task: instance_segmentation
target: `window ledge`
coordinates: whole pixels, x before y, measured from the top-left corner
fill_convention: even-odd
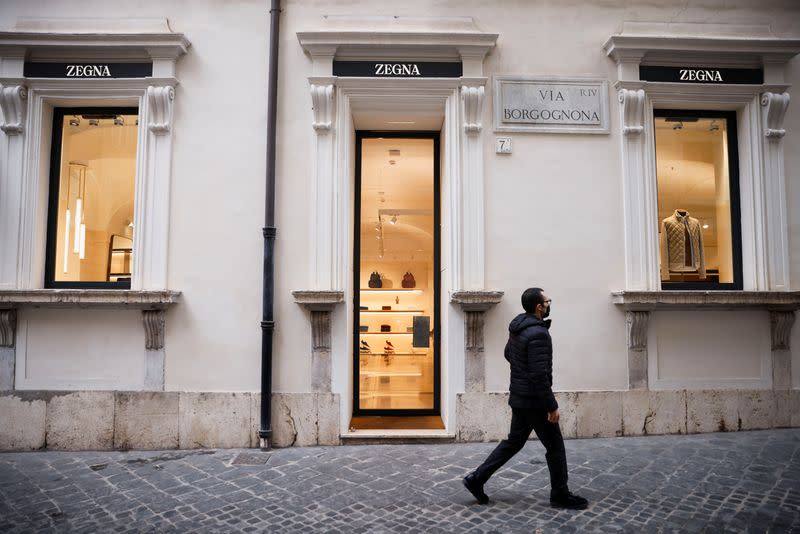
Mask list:
[[[115,308],[148,310],[157,309],[165,309],[179,301],[182,292],[167,290],[143,291],[98,289],[35,289],[33,290],[0,290],[0,309],[18,308],[23,306],[41,308]]]
[[[501,302],[504,293],[501,291],[456,291],[451,294],[451,302],[460,306],[463,311],[477,311],[484,312]]]
[[[678,310],[707,309],[762,309],[776,311],[792,311],[800,309],[800,291],[780,292],[746,291],[670,291],[622,291],[612,292],[612,302],[627,311]]]

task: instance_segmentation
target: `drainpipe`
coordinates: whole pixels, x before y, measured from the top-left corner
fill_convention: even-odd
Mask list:
[[[261,392],[259,442],[261,450],[269,450],[271,446],[272,431],[271,426],[272,363],[274,320],[273,310],[274,298],[274,244],[276,235],[275,220],[275,159],[278,59],[280,0],[272,0],[270,11],[270,30],[267,121],[265,220],[263,231],[264,242],[262,315],[261,326],[262,336],[261,359]]]

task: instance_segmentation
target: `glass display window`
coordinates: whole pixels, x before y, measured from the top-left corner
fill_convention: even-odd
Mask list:
[[[354,415],[386,414],[409,415],[439,415],[439,289],[440,283],[438,134],[416,134],[357,132],[356,200],[354,360]]]
[[[742,289],[741,235],[739,203],[736,122],[735,112],[655,110],[654,114],[660,258],[660,272],[662,289]]]
[[[48,243],[45,287],[95,287],[130,288],[134,232],[134,195],[138,130],[138,110],[134,108],[55,108],[54,119],[48,223]]]

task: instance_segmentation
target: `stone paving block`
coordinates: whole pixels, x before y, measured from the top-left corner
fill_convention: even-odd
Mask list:
[[[559,406],[560,418],[560,424],[562,435],[565,439],[577,438],[577,393],[573,392],[556,392],[555,396]]]
[[[57,450],[108,450],[113,448],[114,393],[102,391],[82,391],[65,394],[55,394],[48,400],[46,416],[47,448]]]
[[[43,448],[45,444],[46,403],[44,399],[27,399],[12,393],[0,395],[0,450],[33,450]]]
[[[773,417],[773,427],[778,428],[787,428],[792,426],[792,392],[787,390],[782,391],[775,391],[773,397],[774,406]]]
[[[686,390],[680,390],[678,391],[650,391],[649,400],[651,417],[647,422],[646,426],[647,434],[683,434],[687,433],[686,413]]]
[[[596,437],[613,437],[622,435],[622,392],[616,391],[606,392],[578,392],[577,397],[577,438]]]
[[[734,390],[687,390],[687,431],[691,433],[733,431],[738,430],[738,392]]]
[[[739,430],[748,430],[772,428],[774,424],[774,393],[770,390],[739,390],[738,404]]]
[[[246,447],[250,447],[250,394],[238,392],[222,393],[204,393],[182,392],[179,395],[179,445],[181,449]]]
[[[179,392],[161,392],[133,391],[131,392],[117,392],[115,397],[114,440],[114,447],[118,449],[174,449],[179,447]]]
[[[457,395],[456,419],[457,423],[457,439],[461,441],[497,441],[507,438],[511,417],[511,409],[508,405],[508,393],[492,392],[466,392]]]
[[[320,393],[317,396],[318,431],[317,442],[318,445],[338,445],[340,442],[340,394]]]

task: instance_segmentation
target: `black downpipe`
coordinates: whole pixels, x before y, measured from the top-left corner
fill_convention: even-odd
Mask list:
[[[273,313],[274,295],[274,246],[276,234],[275,221],[275,159],[278,59],[280,0],[272,0],[270,11],[270,34],[269,57],[267,125],[266,170],[265,223],[263,230],[264,244],[262,316],[261,324],[262,336],[261,359],[261,393],[259,438],[261,449],[267,450],[271,448],[271,439],[272,435],[271,422],[272,373],[274,317]]]

